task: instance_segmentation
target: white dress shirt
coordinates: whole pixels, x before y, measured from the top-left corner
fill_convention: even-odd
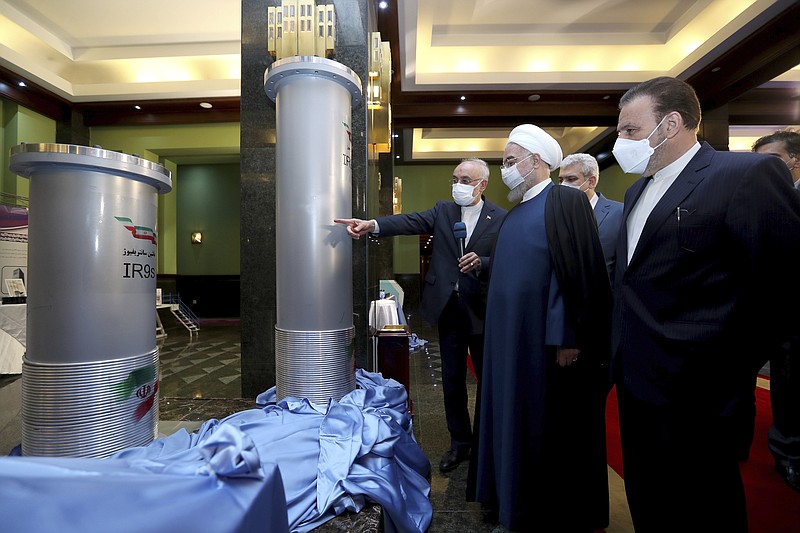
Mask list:
[[[629,263],[637,245],[645,224],[654,207],[694,156],[700,149],[700,144],[696,143],[684,154],[672,163],[655,173],[633,207],[627,221],[627,240],[628,244],[627,255],[627,262]]]

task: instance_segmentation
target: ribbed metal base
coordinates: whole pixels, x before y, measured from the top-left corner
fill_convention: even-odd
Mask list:
[[[332,398],[337,401],[355,389],[354,326],[343,330],[323,331],[288,331],[276,327],[276,395],[278,401],[290,396],[305,398],[315,404],[326,404]]]
[[[158,411],[158,378],[159,352],[157,347],[154,351],[141,355],[121,359],[70,364],[43,364],[23,358],[22,381],[22,455],[104,458],[128,447],[143,446],[152,442],[157,435]]]

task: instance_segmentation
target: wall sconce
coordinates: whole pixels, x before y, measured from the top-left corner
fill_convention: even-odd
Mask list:
[[[202,233],[198,231],[196,232],[192,232],[191,235],[191,243],[194,244],[202,244]]]

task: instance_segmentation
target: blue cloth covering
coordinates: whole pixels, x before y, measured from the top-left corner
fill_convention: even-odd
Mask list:
[[[414,333],[412,333],[409,339],[409,350],[413,350],[417,348],[421,347],[428,343],[428,341],[420,338]]]
[[[185,430],[179,438],[155,441],[153,457],[94,459],[76,458],[0,457],[0,513],[3,533],[39,532],[138,533],[144,531],[198,531],[243,533],[258,531],[283,532],[288,530],[283,487],[277,464],[260,463],[252,439],[233,428],[227,428],[198,440],[192,448],[186,447],[190,440]],[[159,458],[160,451],[168,452]]]
[[[337,402],[331,400],[327,406],[314,405],[306,399],[290,397],[276,402],[275,387],[258,396],[257,403],[263,408],[242,411],[220,420],[208,420],[192,435],[183,430],[143,447],[125,449],[108,459],[0,457],[0,511],[4,533],[36,531],[126,532],[161,531],[252,532],[306,532],[346,511],[359,512],[368,501],[382,504],[388,531],[426,532],[433,511],[429,499],[430,463],[413,437],[405,387],[393,380],[357,369],[357,389]]]

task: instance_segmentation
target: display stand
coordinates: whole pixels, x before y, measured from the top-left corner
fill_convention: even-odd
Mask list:
[[[377,363],[376,372],[380,372],[384,378],[393,379],[404,386],[408,395],[408,412],[413,415],[413,403],[410,393],[409,348],[410,331],[408,326],[388,326],[379,330],[372,329],[373,345],[375,352],[374,362]]]

